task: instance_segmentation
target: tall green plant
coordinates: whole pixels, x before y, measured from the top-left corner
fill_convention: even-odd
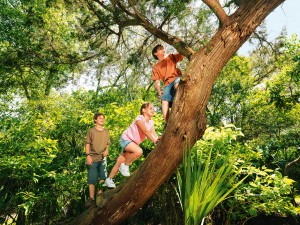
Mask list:
[[[245,180],[247,176],[237,182],[236,180],[241,171],[242,167],[237,170],[235,168],[235,161],[229,157],[225,159],[218,154],[213,158],[212,154],[213,146],[209,150],[207,155],[202,151],[196,148],[194,148],[185,150],[183,162],[183,174],[177,173],[179,195],[181,204],[184,214],[184,220],[186,225],[198,224],[220,203]]]

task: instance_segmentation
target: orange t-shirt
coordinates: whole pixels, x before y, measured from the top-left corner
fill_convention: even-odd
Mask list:
[[[162,80],[164,84],[164,86],[166,86],[173,82],[177,77],[182,75],[181,70],[176,67],[176,63],[180,61],[184,58],[184,56],[180,54],[171,54],[169,55],[161,61],[154,65],[152,69],[152,78],[154,81],[157,80]]]

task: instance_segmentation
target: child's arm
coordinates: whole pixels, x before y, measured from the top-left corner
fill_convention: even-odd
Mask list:
[[[150,131],[155,138],[156,136],[156,140],[157,139],[155,143],[157,143],[160,139],[162,137],[158,137],[158,136],[155,130],[154,126],[152,127],[151,127]]]
[[[107,157],[109,152],[108,153],[108,149],[110,144],[110,135],[108,130],[107,133],[108,131],[108,136],[106,146],[104,152],[102,154],[104,158]]]
[[[136,123],[137,125],[143,132],[152,142],[156,143],[158,138],[155,132],[155,134],[154,134],[150,131],[148,131],[143,121],[141,120],[137,120]]]
[[[179,53],[175,54],[171,54],[172,57],[175,63],[177,63],[183,60],[184,56]]]
[[[108,153],[108,150],[109,144],[107,144],[105,149],[103,153],[103,156],[104,158],[107,157]]]
[[[160,80],[155,80],[154,84],[155,88],[156,89],[158,93],[158,96],[160,99],[163,93],[163,91],[161,89],[160,84]]]
[[[88,143],[87,142],[85,146],[86,154],[86,164],[88,165],[92,165],[93,161],[92,162],[92,158],[90,154],[90,144]]]

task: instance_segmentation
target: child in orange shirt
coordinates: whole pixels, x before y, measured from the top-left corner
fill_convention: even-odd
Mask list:
[[[165,123],[167,123],[169,114],[169,108],[171,107],[176,91],[176,89],[179,83],[180,79],[182,75],[181,71],[175,65],[185,57],[180,54],[170,54],[165,58],[165,51],[163,45],[157,45],[153,48],[152,53],[153,57],[159,61],[153,66],[152,71],[152,78],[155,82],[155,87],[158,93],[159,98],[161,98],[162,102],[162,112],[164,117]],[[160,81],[163,81],[164,85],[163,91],[161,90]]]

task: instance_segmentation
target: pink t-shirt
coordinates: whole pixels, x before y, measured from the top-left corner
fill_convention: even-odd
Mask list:
[[[154,128],[154,124],[153,120],[150,119],[149,122],[146,122],[145,117],[142,115],[138,115],[133,122],[123,133],[121,137],[125,140],[130,140],[134,142],[139,145],[142,142],[147,138],[143,131],[137,126],[136,121],[140,120],[143,121],[148,131],[150,131],[153,126]]]

